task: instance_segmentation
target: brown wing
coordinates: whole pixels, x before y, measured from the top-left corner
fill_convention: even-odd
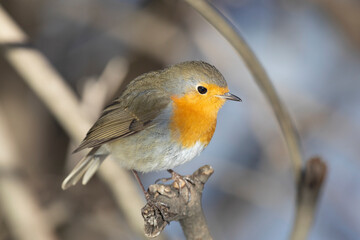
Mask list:
[[[146,90],[148,91],[136,92],[128,92],[124,97],[117,99],[111,104],[107,106],[100,117],[89,131],[83,141],[74,152],[77,152],[86,148],[91,148],[98,147],[105,143],[134,134],[157,123],[154,120],[169,103],[170,99],[165,93],[152,90]],[[127,99],[122,101],[121,99]]]

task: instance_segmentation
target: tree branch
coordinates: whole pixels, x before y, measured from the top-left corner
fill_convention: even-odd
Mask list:
[[[212,239],[204,216],[201,201],[204,185],[215,170],[209,165],[205,165],[197,170],[190,176],[188,176],[193,183],[189,183],[189,190],[186,185],[182,187],[180,193],[177,185],[174,183],[170,185],[158,184],[149,186],[148,192],[150,195],[150,200],[141,211],[145,222],[145,232],[148,237],[157,237],[170,221],[179,221],[185,235],[188,240],[201,239]]]

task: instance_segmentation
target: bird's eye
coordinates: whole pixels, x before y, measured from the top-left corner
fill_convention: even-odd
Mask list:
[[[206,88],[202,86],[198,86],[198,88],[197,89],[200,94],[205,94],[207,92],[207,88]]]

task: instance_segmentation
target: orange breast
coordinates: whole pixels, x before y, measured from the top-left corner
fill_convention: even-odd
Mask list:
[[[192,92],[180,98],[174,96],[172,97],[173,103],[173,112],[170,123],[170,127],[173,139],[181,143],[185,147],[192,147],[198,140],[205,145],[208,145],[215,131],[218,111],[224,103],[225,100],[215,96],[210,95],[201,95],[196,92]],[[227,88],[221,88],[221,93],[227,92]]]

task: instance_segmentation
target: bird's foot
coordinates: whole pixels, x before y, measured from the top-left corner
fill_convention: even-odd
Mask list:
[[[191,176],[183,176],[177,173],[171,169],[166,170],[171,174],[171,177],[169,178],[162,178],[155,181],[155,183],[162,182],[166,182],[172,180],[173,182],[173,187],[179,190],[179,194],[181,195],[182,190],[185,186],[187,188],[188,196],[187,204],[191,199],[191,185],[189,184],[195,185],[194,181],[189,177]]]
[[[166,220],[166,218],[169,214],[168,213],[168,208],[169,208],[166,204],[158,202],[155,201],[151,199],[147,199],[147,204],[142,208],[141,212],[145,222],[145,235],[148,237],[153,237],[151,238],[158,236],[165,227],[170,222]]]

